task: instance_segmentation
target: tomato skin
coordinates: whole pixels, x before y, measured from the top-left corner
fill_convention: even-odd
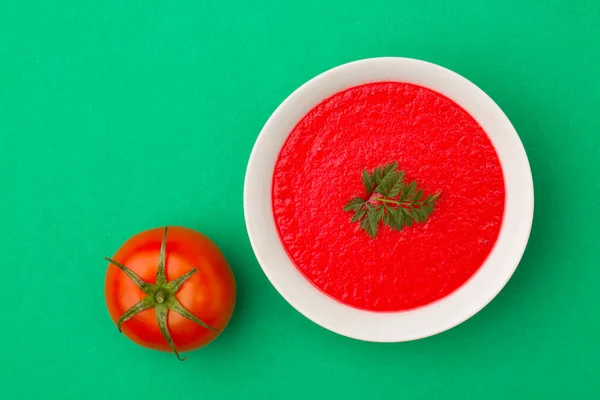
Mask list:
[[[234,276],[224,256],[218,247],[206,236],[194,230],[183,227],[169,227],[166,244],[166,261],[165,265],[167,281],[178,278],[194,268],[198,269],[181,287],[175,296],[182,305],[204,322],[220,332],[215,332],[205,328],[181,316],[173,311],[169,311],[167,324],[177,350],[181,352],[197,349],[209,343],[217,337],[229,323],[235,305],[236,289]],[[112,258],[116,261],[122,263],[137,274],[146,282],[155,283],[160,250],[164,228],[156,228],[139,233],[127,240]],[[124,313],[135,304],[147,296],[123,271],[109,263],[105,280],[105,298],[109,313],[115,324]],[[168,352],[172,351],[162,334],[157,323],[154,309],[148,309],[136,315],[121,326],[122,332],[135,343],[148,348]]]

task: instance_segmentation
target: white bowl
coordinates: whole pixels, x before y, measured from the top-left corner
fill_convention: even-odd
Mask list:
[[[484,307],[500,292],[512,275],[521,259],[529,237],[533,218],[534,198],[532,176],[526,153],[514,128],[497,104],[480,89],[465,78],[443,67],[419,60],[403,58],[374,58],[353,62],[334,68],[315,77],[293,92],[273,113],[258,136],[248,164],[244,189],[244,209],[247,228],[252,247],[261,266],[271,283],[290,304],[305,316],[321,326],[339,334],[366,341],[387,342],[407,341],[427,337],[447,330],[470,318]],[[289,258],[279,238],[272,210],[272,178],[278,154],[289,134],[304,115],[323,100],[345,89],[359,85],[379,81],[395,81],[413,83],[436,91],[450,98],[467,111],[482,127],[490,138],[498,154],[504,175],[506,200],[502,226],[496,243],[483,265],[466,283],[449,295],[433,303],[413,310],[383,313],[360,310],[343,304],[324,294],[303,276]]]

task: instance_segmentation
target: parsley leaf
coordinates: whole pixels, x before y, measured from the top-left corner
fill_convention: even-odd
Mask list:
[[[358,211],[364,206],[365,202],[366,201],[359,197],[356,197],[349,201],[343,208],[344,211]]]
[[[380,213],[377,209],[378,206],[375,207],[369,204],[367,206],[367,216],[365,220],[368,221],[366,230],[370,237],[374,238],[378,232],[380,219],[379,218]]]
[[[367,170],[363,170],[362,174],[362,178],[365,189],[368,195],[372,194],[375,184],[373,177]]]

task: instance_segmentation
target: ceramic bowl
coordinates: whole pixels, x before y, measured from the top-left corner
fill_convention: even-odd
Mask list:
[[[473,316],[489,303],[503,288],[514,272],[521,259],[529,237],[533,218],[534,196],[532,176],[526,153],[517,133],[504,113],[490,97],[467,79],[443,67],[420,60],[404,58],[372,58],[348,63],[327,71],[315,77],[293,92],[273,113],[258,136],[248,163],[244,188],[244,210],[247,229],[253,250],[265,274],[276,289],[295,309],[314,322],[336,333],[361,340],[381,342],[407,341],[426,337],[448,330]],[[287,137],[302,117],[323,100],[343,90],[359,85],[380,81],[398,81],[420,85],[438,92],[453,100],[470,114],[488,134],[498,154],[504,176],[506,197],[503,221],[496,244],[479,270],[462,286],[444,298],[420,308],[398,312],[374,312],[357,309],[339,302],[323,293],[304,277],[289,258],[279,238],[272,210],[272,180],[276,159]]]

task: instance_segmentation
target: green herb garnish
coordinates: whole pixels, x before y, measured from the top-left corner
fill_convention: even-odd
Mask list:
[[[410,226],[415,222],[425,222],[433,210],[435,204],[442,192],[424,197],[422,189],[418,189],[416,181],[405,183],[405,173],[397,170],[399,165],[395,162],[378,167],[370,174],[366,169],[362,173],[362,179],[367,195],[366,199],[359,197],[353,198],[343,207],[343,211],[350,211],[354,213],[350,221],[360,223],[360,229],[365,230],[370,237],[374,238],[377,235],[381,221],[392,229],[399,231],[406,226]]]

